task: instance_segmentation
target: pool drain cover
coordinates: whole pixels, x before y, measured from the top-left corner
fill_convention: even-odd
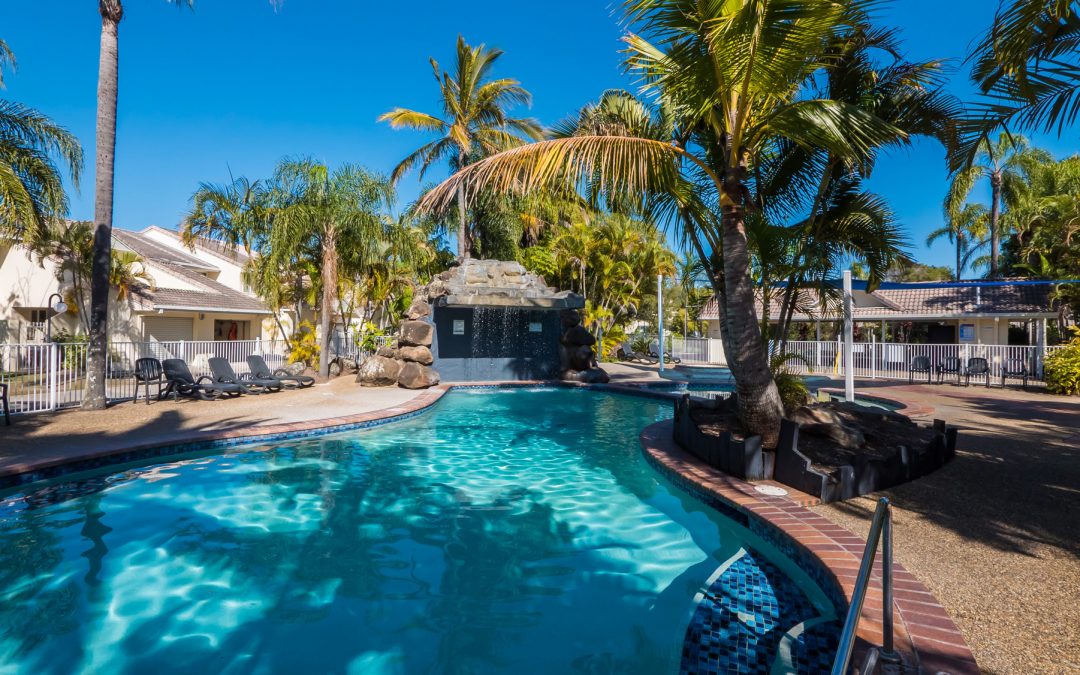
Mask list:
[[[756,485],[755,490],[760,493],[771,496],[786,496],[789,492],[781,487],[770,485]]]

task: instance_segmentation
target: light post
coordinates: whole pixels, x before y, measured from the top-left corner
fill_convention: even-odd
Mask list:
[[[663,276],[658,274],[657,281],[657,312],[658,318],[658,348],[659,370],[662,374],[665,370],[664,351],[663,316]]]
[[[49,307],[46,311],[47,318],[46,327],[46,341],[51,343],[51,321],[53,316],[63,314],[67,311],[67,305],[63,301],[63,296],[59,293],[54,293],[49,296],[47,303]],[[53,304],[53,298],[56,298],[56,302]],[[50,309],[52,312],[50,315]]]

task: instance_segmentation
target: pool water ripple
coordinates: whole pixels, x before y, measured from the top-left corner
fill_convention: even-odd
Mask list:
[[[718,605],[716,624],[737,642],[766,625],[769,638],[756,639],[753,658],[762,673],[800,660],[801,643],[788,638],[783,659],[776,659],[780,637],[803,621],[834,616],[825,595],[798,568],[749,531],[658,476],[641,457],[636,436],[644,426],[671,415],[669,403],[612,394],[554,388],[450,393],[425,416],[371,430],[251,447],[10,492],[0,504],[0,673],[326,672],[331,673],[675,673],[689,665],[686,638],[709,624],[707,598],[727,593],[735,604]],[[729,621],[768,610],[769,621]]]

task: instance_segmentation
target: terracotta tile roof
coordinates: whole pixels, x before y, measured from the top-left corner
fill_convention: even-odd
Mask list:
[[[876,319],[959,316],[968,315],[1024,315],[1052,313],[1050,298],[1052,287],[1048,284],[981,285],[976,283],[952,286],[889,283],[869,294],[856,292],[853,314],[856,318]],[[825,307],[815,291],[803,291],[803,309],[820,308],[825,311],[813,312],[814,317],[798,310],[793,319],[805,321],[817,318],[835,318],[841,314],[837,300],[826,298]],[[715,320],[719,318],[715,299],[710,299],[701,312],[701,319]],[[770,319],[779,319],[781,298],[773,297],[770,303]],[[756,309],[760,317],[763,307],[759,297]]]
[[[141,286],[133,292],[133,301],[142,311],[153,311],[166,308],[208,312],[235,312],[271,314],[270,310],[259,299],[215,281],[199,271],[213,271],[217,268],[196,257],[163,245],[142,234],[121,230],[113,230],[113,238],[122,245],[140,255],[147,266],[150,276],[155,278],[156,288]],[[167,281],[158,280],[161,275],[154,275],[154,269],[162,270],[173,277],[181,278],[193,288],[170,288]]]
[[[216,267],[199,258],[182,252],[161,244],[142,234],[124,230],[114,229],[112,233],[113,240],[136,253],[145,260],[149,261],[160,262],[202,270],[215,271]]]

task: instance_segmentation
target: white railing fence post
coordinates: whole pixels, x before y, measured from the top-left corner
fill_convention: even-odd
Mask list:
[[[58,345],[54,342],[50,342],[48,346],[47,362],[48,410],[56,410],[58,402],[58,385],[59,365],[57,361],[59,354]]]

